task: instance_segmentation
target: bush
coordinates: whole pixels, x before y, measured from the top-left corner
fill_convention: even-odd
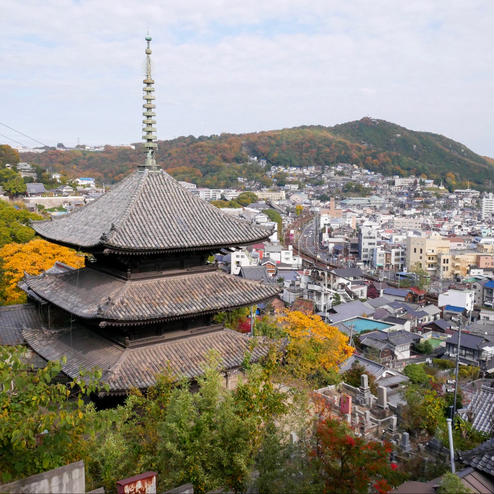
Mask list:
[[[459,369],[459,379],[463,379],[474,380],[478,378],[480,373],[480,369],[478,367],[467,365],[462,365]]]
[[[455,362],[450,360],[442,359],[435,358],[434,360],[433,358],[433,366],[437,367],[442,370],[451,369],[455,368]]]
[[[438,494],[468,494],[473,492],[463,483],[459,477],[452,473],[448,472],[443,475],[440,486],[438,490]]]
[[[427,355],[432,353],[434,349],[430,341],[426,339],[426,341],[414,344],[414,348],[418,353],[427,354]]]
[[[405,367],[403,372],[410,380],[414,384],[425,385],[429,383],[430,379],[425,370],[423,364],[410,364]]]

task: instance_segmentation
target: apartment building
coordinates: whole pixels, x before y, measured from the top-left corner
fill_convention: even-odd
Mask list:
[[[359,245],[359,259],[365,263],[372,263],[374,256],[374,252],[377,246],[378,237],[376,224],[371,226],[362,226],[359,233],[358,237]]]
[[[483,220],[490,220],[494,219],[494,193],[490,192],[485,194],[484,195],[481,200],[481,214]]]
[[[254,191],[258,198],[263,200],[278,201],[285,200],[286,198],[285,191],[281,190],[268,190],[264,189],[259,191]]]
[[[448,278],[451,276],[451,267],[450,244],[449,240],[440,238],[414,237],[407,237],[406,262],[407,269],[411,270],[418,265],[431,276],[438,276]]]

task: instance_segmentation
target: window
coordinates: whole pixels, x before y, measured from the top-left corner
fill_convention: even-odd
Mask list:
[[[414,247],[414,253],[418,252],[417,251],[416,247],[415,249]]]
[[[421,247],[420,249],[420,254],[424,253],[423,252],[423,250]]]

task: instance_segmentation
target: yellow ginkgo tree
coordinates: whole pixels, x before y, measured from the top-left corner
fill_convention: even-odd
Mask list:
[[[71,249],[51,243],[41,239],[37,238],[27,243],[11,243],[4,246],[0,249],[0,303],[4,305],[24,303],[26,299],[25,293],[17,287],[19,281],[23,278],[25,273],[32,275],[37,275],[52,267],[56,261],[62,262],[73,267],[78,268],[84,266],[84,256]]]
[[[307,315],[298,311],[288,311],[278,319],[288,337],[286,360],[288,367],[295,377],[306,379],[310,379],[319,374],[336,371],[341,363],[351,356],[354,350],[348,343],[349,338],[333,326],[326,324],[318,315]]]

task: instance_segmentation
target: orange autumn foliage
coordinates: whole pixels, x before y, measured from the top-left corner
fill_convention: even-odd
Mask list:
[[[34,239],[29,242],[24,244],[16,243],[11,243],[6,245],[0,249],[1,269],[2,284],[0,294],[1,302],[5,305],[24,303],[26,300],[26,294],[18,288],[17,284],[23,278],[25,273],[32,275],[37,275],[52,267],[57,260],[73,267],[79,268],[84,266],[84,256],[71,249],[54,244],[41,239]]]
[[[287,349],[287,363],[293,370],[296,376],[303,378],[315,374],[320,370],[331,371],[337,370],[339,364],[352,355],[354,348],[348,345],[349,338],[336,328],[325,323],[318,315],[307,315],[298,311],[289,311],[278,319],[289,338]]]

